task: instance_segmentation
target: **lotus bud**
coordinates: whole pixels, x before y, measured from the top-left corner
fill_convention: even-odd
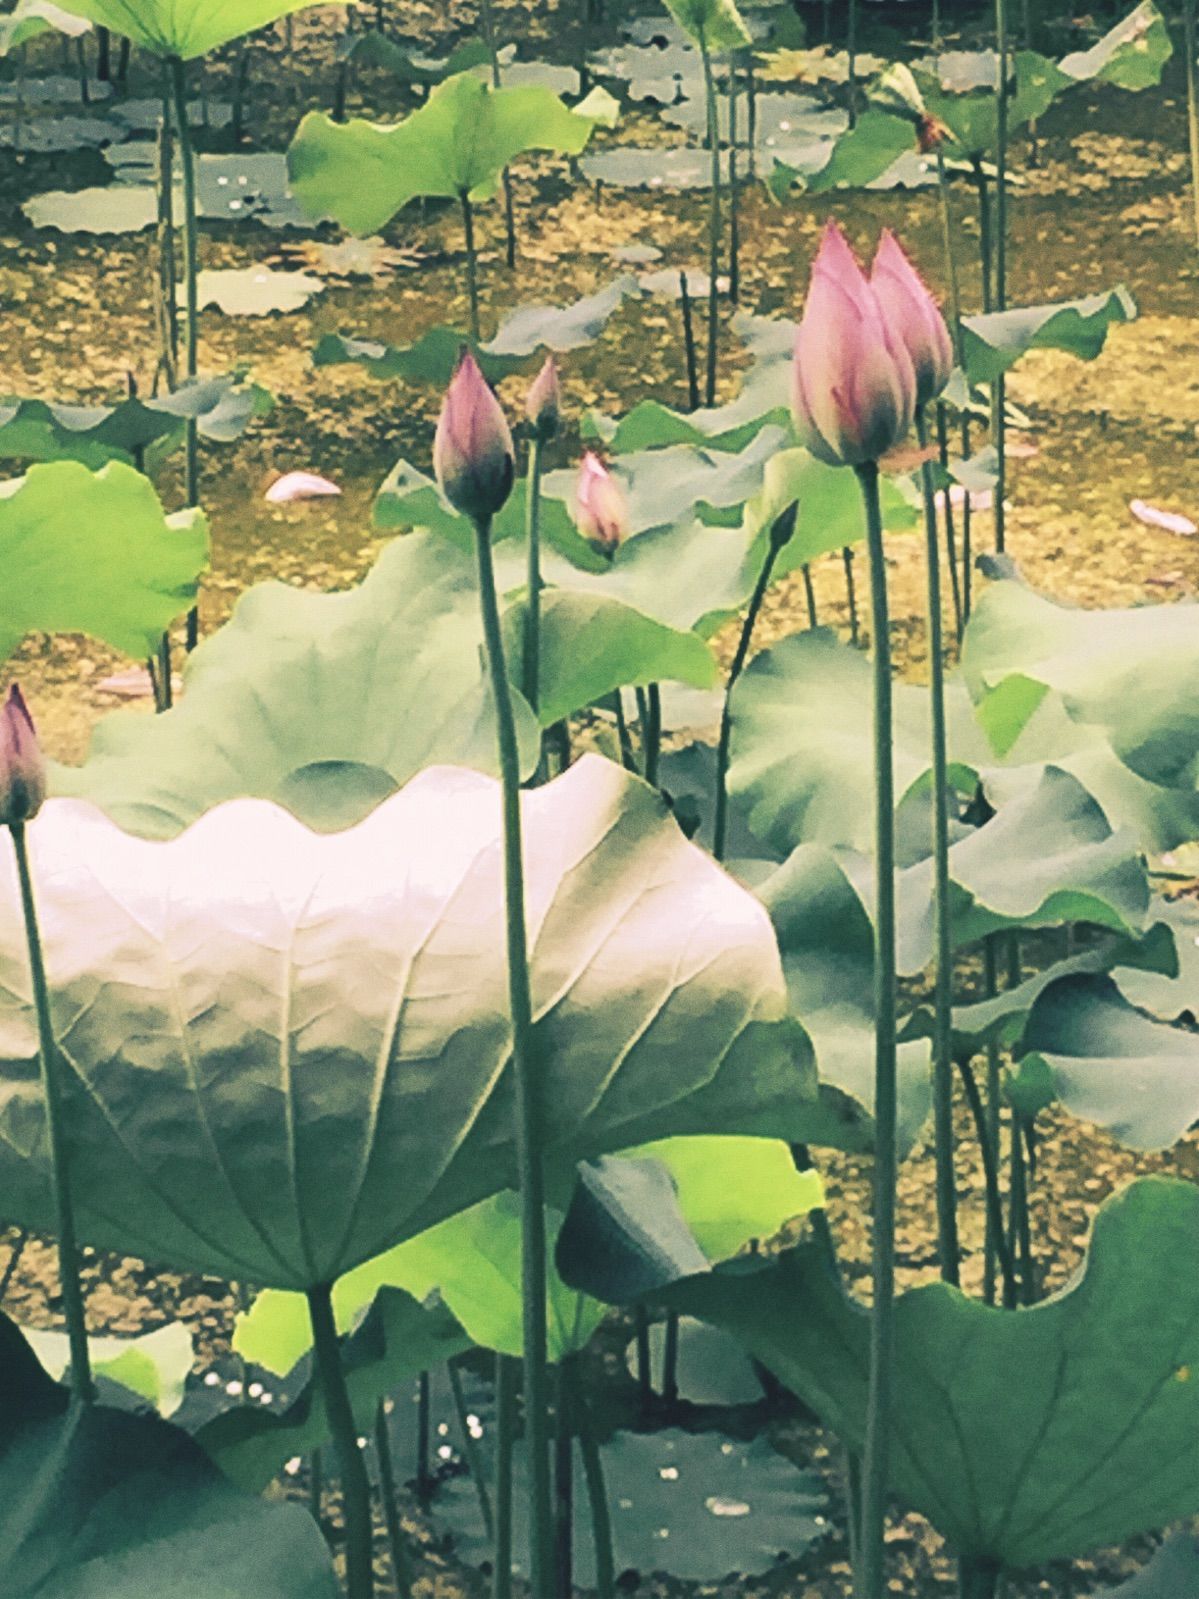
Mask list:
[[[623,490],[594,452],[586,452],[581,463],[575,492],[575,517],[580,534],[599,552],[611,557],[629,531],[628,509]]]
[[[953,368],[953,351],[946,324],[933,297],[890,230],[885,228],[881,236],[872,269],[871,282],[889,329],[901,338],[911,359],[915,374],[917,408],[922,409],[944,390]]]
[[[0,712],[0,825],[12,826],[22,824],[36,816],[45,799],[45,764],[33,722],[19,687],[14,683]]]
[[[912,426],[917,386],[911,358],[899,334],[890,329],[875,293],[838,226],[830,221],[826,226],[812,272],[811,285],[796,338],[793,371],[793,412],[800,441],[818,458],[832,465],[859,465],[879,459],[903,440]]]
[[[561,396],[558,368],[552,356],[547,356],[546,361],[528,391],[526,402],[526,412],[536,438],[541,443],[547,442],[556,436],[561,422]]]
[[[458,511],[478,522],[489,520],[503,507],[511,491],[515,469],[512,436],[499,403],[471,353],[465,349],[443,400],[433,447],[433,462],[437,481],[446,499]]]

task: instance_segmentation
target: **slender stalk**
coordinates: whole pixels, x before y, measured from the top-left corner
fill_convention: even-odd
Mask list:
[[[647,687],[645,693],[648,716],[643,728],[643,774],[647,783],[656,786],[658,781],[662,734],[662,709],[660,685],[653,681]]]
[[[995,1147],[982,1098],[970,1062],[963,1060],[958,1063],[961,1079],[978,1138],[984,1175],[988,1236],[994,1239],[1004,1285],[1003,1302],[1005,1308],[1015,1308],[1017,1301],[1016,1284],[1012,1261],[1004,1233],[1002,1203]],[[994,1303],[993,1290],[987,1297],[987,1303]]]
[[[571,1410],[564,1360],[558,1364],[556,1416],[554,1439],[554,1550],[555,1592],[558,1599],[571,1599],[573,1588],[573,1444]]]
[[[932,465],[925,459],[921,468],[925,529],[927,633],[930,677],[930,711],[932,754],[932,836],[934,879],[934,997],[933,1090],[938,1244],[942,1279],[956,1285],[960,1280],[954,1161],[953,1103],[951,914],[948,857],[949,843],[947,730],[946,726],[942,610],[937,523]],[[921,409],[916,418],[917,437],[922,450],[927,447],[928,434],[926,414]]]
[[[375,1442],[380,1481],[379,1487],[392,1562],[393,1578],[397,1599],[406,1599],[411,1591],[411,1579],[398,1503],[396,1480],[384,1404],[380,1403],[376,1413]]]
[[[1006,0],[995,0],[997,68],[997,137],[994,233],[994,297],[996,310],[1003,311],[1007,304],[1007,189],[1009,107],[1008,102],[1009,43]],[[994,382],[992,390],[992,438],[997,456],[994,498],[995,549],[1002,553],[1005,548],[1006,432],[1005,413],[1005,380],[1001,374]]]
[[[884,1533],[890,1440],[894,1358],[895,1220],[897,1176],[897,1106],[895,844],[891,663],[888,596],[877,463],[869,462],[856,469],[866,512],[872,615],[875,791],[875,855],[876,895],[874,932],[875,1072],[871,1337],[865,1445],[863,1450],[859,1561],[854,1573],[854,1599],[880,1599],[884,1591]]]
[[[527,546],[526,603],[522,673],[522,693],[535,713],[539,707],[539,663],[541,592],[540,557],[540,510],[542,463],[542,443],[535,431],[530,442],[526,488],[526,542]]]
[[[495,24],[493,0],[481,0],[481,21],[484,40],[490,56],[492,86],[495,91],[503,87]],[[516,264],[517,247],[515,224],[514,198],[509,168],[505,167],[502,174],[506,236],[506,261],[509,269],[514,269]]]
[[[1008,1248],[1011,1255],[1019,1259],[1020,1302],[1027,1307],[1036,1301],[1035,1273],[1032,1255],[1028,1200],[1028,1191],[1022,1118],[1013,1108],[1009,1130],[1010,1142],[1009,1197],[1010,1215],[1008,1237]]]
[[[735,306],[740,302],[740,190],[737,167],[737,77],[734,63],[730,60],[727,93],[729,132],[729,301]]]
[[[639,1404],[642,1417],[646,1417],[652,1407],[653,1391],[652,1366],[647,1313],[644,1306],[638,1305],[634,1312],[636,1361]]]
[[[1191,176],[1193,218],[1196,244],[1199,248],[1199,66],[1196,59],[1198,48],[1196,18],[1197,0],[1183,0],[1182,11],[1187,97],[1188,136]]]
[[[855,127],[857,118],[857,0],[848,0],[847,15],[847,82],[849,127]]]
[[[467,279],[470,314],[470,332],[476,343],[480,337],[480,327],[476,247],[475,243],[473,209],[467,192],[462,190],[460,198],[467,266]]]
[[[692,307],[686,271],[679,271],[680,305],[688,386],[688,408],[694,412],[700,405],[700,392]]]
[[[175,244],[173,167],[174,161],[169,76],[163,87],[163,108],[159,134],[157,179],[158,183],[158,209],[157,232],[159,278],[161,356],[168,387],[173,389],[177,384],[178,352],[177,267]]]
[[[2,1275],[0,1275],[0,1304],[2,1304],[8,1293],[23,1256],[29,1237],[27,1229],[20,1228],[11,1246],[9,1256]]]
[[[996,1599],[999,1569],[986,1561],[963,1556],[959,1563],[959,1580],[958,1589],[959,1599]]]
[[[997,1190],[1000,1153],[1001,1064],[999,1045],[992,1040],[986,1046],[986,1069],[987,1099],[986,1104],[984,1169],[988,1158],[994,1171]],[[995,1214],[988,1208],[984,1246],[984,1299],[989,1304],[994,1304],[996,1260],[1006,1254],[1006,1242],[1001,1214]],[[994,998],[998,992],[997,942],[994,935],[983,940],[983,968],[984,992],[987,998]],[[1007,1282],[1005,1278],[1005,1305],[1008,1299]]]
[[[572,1368],[568,1372],[576,1428],[578,1436],[591,1521],[595,1558],[597,1599],[615,1599],[615,1566],[611,1520],[601,1455],[595,1436],[586,1398]]]
[[[959,647],[962,639],[963,627],[962,597],[958,570],[953,511],[948,482],[945,487],[943,504],[945,535],[945,551],[950,578],[956,637]],[[948,443],[948,424],[946,406],[938,401],[936,412],[939,456],[943,474],[948,477],[949,452]]]
[[[172,56],[167,64],[170,74],[183,183],[183,216],[185,307],[185,374],[190,379],[195,379],[198,371],[198,225],[195,157],[188,117],[185,65],[181,58]],[[193,414],[185,422],[185,499],[189,507],[199,505],[199,466],[197,420]],[[188,613],[186,625],[186,649],[193,650],[198,642],[198,610],[194,606]]]
[[[710,53],[704,37],[701,32],[700,45],[707,109],[707,131],[711,158],[710,169],[711,183],[709,213],[707,366],[705,392],[706,403],[710,408],[715,402],[718,354],[718,280],[720,259],[721,221],[720,134],[715,79]]]
[[[950,316],[949,325],[957,366],[964,371],[964,349],[960,281],[954,241],[955,233],[947,174],[943,154],[938,146],[936,156],[943,246],[945,254]],[[952,548],[952,517],[946,491],[946,530],[954,592],[958,639],[960,644],[965,622],[970,615],[971,564],[971,508],[968,494],[963,503],[961,560],[962,574],[960,589]],[[963,411],[961,419],[961,447],[963,459],[968,459],[970,452],[970,427],[967,413]]]
[[[325,1530],[323,1515],[323,1475],[321,1451],[319,1447],[314,1449],[310,1457],[308,1490],[310,1514],[323,1534]]]
[[[859,640],[859,629],[853,563],[853,550],[847,545],[842,551],[842,559],[845,578],[847,605],[850,623],[851,645],[857,647]]]
[[[732,694],[747,660],[754,630],[778,555],[784,546],[772,536],[745,614],[725,688],[718,744],[714,812],[713,853],[717,862],[725,859],[728,801],[727,780],[732,728]],[[795,516],[792,510],[789,526],[794,527]]]
[[[809,627],[814,629],[819,625],[817,609],[816,597],[809,564],[804,562],[802,570]]]
[[[495,1521],[492,1599],[511,1599],[512,1589],[513,1446],[515,1434],[518,1361],[498,1353],[495,1358],[496,1430],[494,1478]]]
[[[525,917],[519,755],[504,652],[488,520],[476,523],[476,551],[483,625],[495,712],[502,787],[507,964],[513,1036],[512,1054],[516,1108],[516,1148],[521,1206],[525,1429],[529,1467],[530,1585],[532,1599],[545,1599],[550,1590],[550,1546],[551,1514],[548,1445],[545,1181],[540,1149],[537,1065]]]
[[[637,773],[638,769],[632,740],[624,710],[622,692],[618,687],[609,697],[609,703],[615,718],[618,742],[622,763],[629,772]]]
[[[489,1541],[494,1541],[494,1519],[481,1452],[478,1447],[477,1441],[471,1433],[459,1367],[453,1360],[446,1364],[462,1444],[463,1454],[474,1485],[484,1530]]]
[[[307,1296],[313,1339],[314,1362],[321,1385],[329,1426],[339,1464],[343,1495],[347,1599],[371,1599],[374,1591],[373,1568],[373,1526],[370,1483],[361,1449],[339,1349],[330,1286],[310,1287]]]
[[[677,1405],[679,1397],[678,1374],[679,1340],[679,1315],[673,1311],[668,1313],[666,1321],[663,1352],[662,1395],[663,1402],[668,1406]]]
[[[434,1485],[430,1468],[431,1399],[429,1371],[425,1370],[420,1372],[418,1379],[417,1394],[416,1493],[419,1500],[426,1505],[432,1495]]]
[[[16,861],[38,1037],[39,1065],[49,1151],[57,1233],[58,1266],[71,1361],[71,1389],[76,1402],[89,1405],[95,1397],[90,1364],[80,1263],[70,1185],[66,1140],[62,1122],[62,1099],[61,1060],[53,1030],[49,993],[24,823],[11,823],[10,829]]]

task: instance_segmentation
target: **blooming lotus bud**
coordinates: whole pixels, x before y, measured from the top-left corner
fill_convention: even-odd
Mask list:
[[[552,356],[548,356],[537,377],[529,388],[526,400],[526,412],[538,441],[544,443],[553,438],[558,432],[561,420],[561,397],[558,368]]]
[[[796,338],[793,371],[793,411],[801,442],[818,458],[832,465],[858,465],[877,460],[905,438],[913,422],[916,386],[912,361],[899,334],[890,330],[875,293],[836,223],[827,223],[813,268],[810,289]]]
[[[471,352],[464,351],[444,398],[433,446],[434,471],[442,493],[455,509],[478,522],[490,518],[503,507],[511,491],[514,475],[514,452],[510,431],[501,407]]]
[[[578,528],[583,537],[601,553],[612,556],[622,540],[628,533],[628,510],[624,494],[619,484],[593,452],[586,452],[581,463],[575,493],[575,515]]]
[[[917,408],[922,408],[944,391],[953,367],[953,351],[948,331],[940,310],[920,276],[889,229],[885,229],[881,236],[872,269],[871,282],[889,329],[901,338],[911,359],[915,374]]]
[[[0,824],[9,826],[21,824],[35,817],[45,800],[45,765],[33,722],[19,687],[14,683],[0,712]]]

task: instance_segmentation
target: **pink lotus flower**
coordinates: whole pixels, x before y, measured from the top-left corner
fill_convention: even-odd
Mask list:
[[[818,458],[832,465],[859,465],[877,460],[904,439],[914,420],[916,380],[911,358],[899,334],[890,329],[878,299],[836,223],[827,223],[812,272],[811,285],[796,338],[793,371],[793,410],[800,441]]]
[[[558,433],[561,419],[561,397],[559,375],[556,363],[552,355],[547,357],[537,377],[528,390],[526,401],[526,412],[538,441],[545,443]]]
[[[921,409],[942,393],[953,369],[953,351],[948,330],[941,313],[930,292],[891,231],[884,228],[875,256],[870,281],[890,332],[901,338],[912,361],[916,380],[916,407]]]
[[[18,685],[14,683],[0,712],[0,825],[12,826],[22,824],[36,816],[45,799],[45,765],[33,721]]]
[[[503,507],[511,491],[514,474],[514,452],[510,429],[497,399],[470,351],[464,351],[444,398],[433,446],[433,468],[443,495],[456,510],[478,522],[487,521]]]
[[[601,553],[612,556],[629,531],[628,508],[623,490],[595,453],[589,451],[584,456],[580,466],[575,495],[575,517],[580,534]]]

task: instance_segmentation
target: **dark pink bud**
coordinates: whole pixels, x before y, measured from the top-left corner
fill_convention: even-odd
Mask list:
[[[14,683],[0,712],[0,824],[10,826],[24,823],[36,816],[45,799],[45,764],[33,722],[19,687]]]
[[[527,416],[539,441],[546,442],[558,434],[561,418],[561,394],[558,368],[552,356],[547,356],[546,361],[528,391],[526,402]]]
[[[620,486],[594,452],[586,452],[580,465],[575,497],[576,521],[580,534],[600,552],[611,556],[629,532],[627,502]]]
[[[916,384],[912,361],[900,336],[890,331],[875,293],[836,223],[827,223],[812,272],[811,285],[796,338],[793,372],[793,410],[800,441],[818,458],[832,465],[855,465],[878,460],[902,440],[910,430],[914,415]]]
[[[514,474],[514,453],[511,435],[501,407],[472,354],[465,350],[444,398],[433,446],[433,468],[443,495],[459,512],[477,521],[491,518],[503,507],[511,491]]]
[[[953,352],[949,334],[941,312],[924,282],[889,229],[883,230],[872,268],[871,283],[889,329],[902,340],[912,361],[916,380],[916,405],[921,409],[942,393],[949,379],[953,365]]]

